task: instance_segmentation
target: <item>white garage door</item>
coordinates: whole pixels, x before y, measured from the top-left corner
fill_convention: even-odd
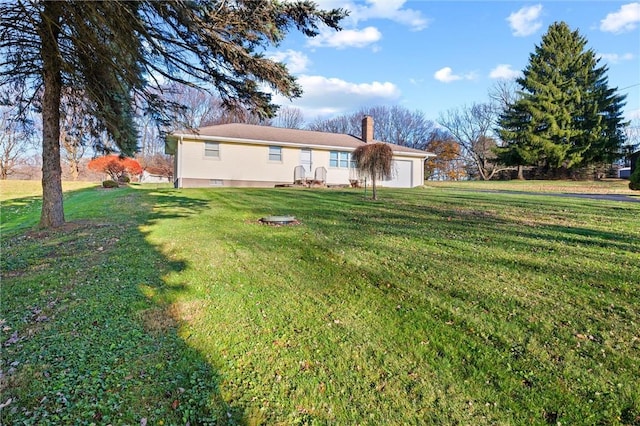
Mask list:
[[[386,180],[382,182],[382,186],[388,187],[407,188],[412,187],[412,161],[402,160],[392,160],[392,172],[393,176],[391,180]]]

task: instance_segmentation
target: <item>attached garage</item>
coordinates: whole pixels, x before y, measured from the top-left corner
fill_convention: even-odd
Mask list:
[[[381,183],[381,185],[386,187],[409,188],[413,187],[413,162],[409,160],[392,160],[392,172],[393,176],[391,180],[386,180]]]

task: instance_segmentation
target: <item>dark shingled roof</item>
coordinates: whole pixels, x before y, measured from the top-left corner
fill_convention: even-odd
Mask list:
[[[296,144],[306,146],[316,146],[341,147],[354,149],[365,144],[360,138],[352,135],[344,134],[285,128],[236,123],[204,127],[192,130],[183,130],[172,133],[172,137],[194,135],[205,139],[210,138],[226,138],[265,142],[276,142]],[[390,145],[395,153],[421,154],[425,156],[432,156],[433,154],[420,150],[383,142]],[[381,142],[375,140],[371,143]]]

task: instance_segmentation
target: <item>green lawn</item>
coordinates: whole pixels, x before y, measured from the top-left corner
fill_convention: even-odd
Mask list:
[[[381,202],[363,201],[362,190],[228,189],[179,190],[139,186],[114,190],[80,189],[66,192],[66,218],[70,223],[58,231],[37,231],[38,203],[6,197],[2,204],[1,404],[2,424],[286,424],[640,424],[640,204],[499,192],[470,192],[468,185],[433,186],[408,190],[380,190]],[[275,227],[258,224],[257,218],[273,215],[296,215],[300,225]]]

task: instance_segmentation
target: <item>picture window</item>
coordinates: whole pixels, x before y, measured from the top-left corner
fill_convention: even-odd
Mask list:
[[[333,168],[353,168],[355,167],[354,163],[351,159],[351,155],[349,152],[337,151],[330,151],[330,157],[329,166]]]

